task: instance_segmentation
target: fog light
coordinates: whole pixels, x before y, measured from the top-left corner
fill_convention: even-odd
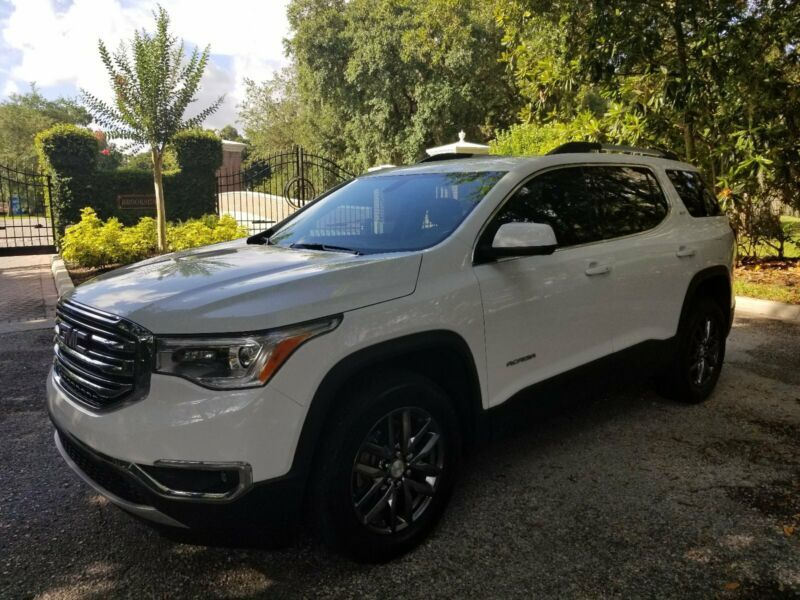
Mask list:
[[[141,479],[160,495],[178,498],[216,500],[228,500],[238,495],[250,486],[252,480],[250,466],[244,463],[213,463],[182,461],[171,461],[161,460],[152,465],[134,465]]]

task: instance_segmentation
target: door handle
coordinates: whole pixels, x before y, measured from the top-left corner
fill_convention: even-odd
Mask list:
[[[693,257],[696,253],[694,249],[689,248],[685,246],[680,246],[676,252],[676,256],[680,258],[689,257]]]
[[[598,262],[590,262],[585,272],[586,275],[589,276],[601,275],[610,273],[611,269],[610,265],[600,264],[596,263]]]

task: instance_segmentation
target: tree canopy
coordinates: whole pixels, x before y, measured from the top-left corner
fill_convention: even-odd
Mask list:
[[[522,124],[498,136],[497,151],[546,151],[549,143],[578,139],[667,147],[704,168],[709,177],[734,196],[761,194],[786,202],[798,202],[796,184],[800,169],[800,4],[787,0],[742,1],[670,0],[563,0],[554,3],[537,0],[508,0],[497,3],[497,15],[504,32],[502,59],[512,73],[525,104],[520,114]]]
[[[23,94],[11,94],[8,99],[0,103],[0,165],[14,165],[25,170],[35,170],[39,164],[34,144],[34,139],[37,133],[46,129],[57,123],[63,123],[86,126],[91,122],[91,115],[73,99],[63,98],[48,100],[43,97],[33,83],[30,90]]]
[[[486,138],[514,122],[519,103],[510,77],[498,62],[502,37],[490,3],[438,0],[292,0],[287,11],[292,34],[286,44],[293,64],[268,82],[248,82],[248,93],[241,112],[246,137],[253,143],[254,157],[265,154],[294,142],[324,152],[356,170],[378,163],[415,161],[426,146],[453,141],[461,128],[472,138]]]
[[[241,116],[247,138],[253,142],[253,157],[296,143],[324,152],[355,170],[378,163],[415,161],[427,146],[453,141],[460,128],[476,141],[492,140],[496,153],[538,154],[570,139],[664,147],[701,166],[727,198],[757,197],[799,204],[796,183],[800,169],[800,3],[790,0],[423,0],[292,0],[287,8],[291,32],[286,44],[291,65],[267,82],[249,82]]]

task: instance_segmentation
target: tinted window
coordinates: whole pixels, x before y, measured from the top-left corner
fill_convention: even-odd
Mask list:
[[[695,217],[716,216],[722,214],[720,207],[713,193],[700,174],[696,172],[673,170],[667,170],[667,175],[672,183],[691,216]]]
[[[654,228],[663,220],[668,211],[667,204],[654,176],[648,169],[640,167],[623,167],[600,166],[585,168],[587,186],[595,200],[603,240],[633,234]]]
[[[464,219],[504,174],[503,172],[461,172],[455,173],[395,174],[366,176],[355,180],[320,200],[271,235],[270,243],[286,247],[309,245],[320,245],[352,249],[364,253],[416,250],[433,246],[448,236]]]
[[[553,228],[559,246],[567,246],[591,242],[600,239],[596,225],[597,221],[595,211],[585,185],[581,168],[575,167],[550,171],[535,177],[522,186],[503,207],[485,234],[484,243],[490,244],[498,228],[503,224],[513,222],[531,222],[548,224]]]

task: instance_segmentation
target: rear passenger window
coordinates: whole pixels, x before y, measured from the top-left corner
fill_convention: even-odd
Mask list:
[[[696,172],[677,170],[667,170],[667,175],[691,216],[695,217],[716,216],[723,214],[715,196],[700,174]]]
[[[484,240],[490,244],[497,230],[502,224],[514,222],[532,222],[549,224],[554,230],[558,244],[562,247],[586,243],[601,239],[597,224],[597,217],[592,200],[588,193],[583,176],[583,171],[579,166],[550,171],[535,177],[522,186],[503,207],[485,233]]]
[[[592,166],[585,168],[587,186],[596,203],[602,239],[607,239],[639,233],[656,227],[665,217],[668,211],[666,200],[654,176],[648,169],[640,167]]]

